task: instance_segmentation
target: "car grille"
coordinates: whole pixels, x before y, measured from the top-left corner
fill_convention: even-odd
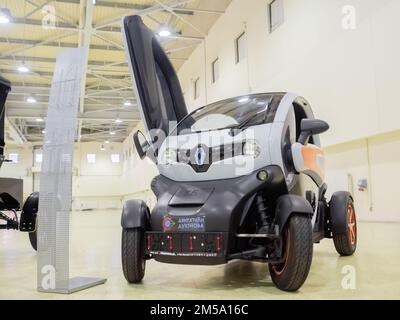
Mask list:
[[[243,143],[241,142],[239,143],[227,144],[209,148],[205,145],[201,144],[191,149],[178,149],[178,162],[183,163],[187,163],[192,167],[194,171],[199,172],[207,172],[210,166],[215,162],[223,160],[237,156],[243,154]],[[204,152],[202,159],[198,157],[199,148],[202,148]]]

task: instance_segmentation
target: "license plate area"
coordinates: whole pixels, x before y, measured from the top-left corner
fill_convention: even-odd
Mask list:
[[[193,256],[216,257],[223,256],[225,251],[225,237],[223,233],[213,232],[180,233],[146,232],[146,253],[153,255],[187,256]]]

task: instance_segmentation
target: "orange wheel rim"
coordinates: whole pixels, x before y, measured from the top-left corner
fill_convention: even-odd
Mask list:
[[[355,212],[354,208],[352,204],[349,204],[347,209],[348,227],[348,236],[351,243],[353,245],[355,244],[357,237],[357,232],[356,219]]]
[[[290,248],[291,235],[290,234],[289,226],[286,226],[284,230],[283,239],[283,258],[282,256],[283,262],[278,264],[272,265],[273,270],[276,275],[280,275],[285,271],[287,264]]]

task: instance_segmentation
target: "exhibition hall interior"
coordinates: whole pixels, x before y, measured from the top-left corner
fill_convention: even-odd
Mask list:
[[[265,299],[400,299],[400,109],[398,96],[400,81],[400,0],[11,0],[0,0],[0,299]]]

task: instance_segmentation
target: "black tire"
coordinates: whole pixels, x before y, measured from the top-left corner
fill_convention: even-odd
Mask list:
[[[122,234],[122,244],[121,248],[122,262],[123,272],[126,279],[129,283],[136,283],[140,282],[143,278],[145,274],[145,245],[144,230],[140,228],[136,228],[132,229],[123,229]]]
[[[37,232],[36,230],[33,232],[29,232],[29,239],[32,247],[36,252],[37,250]]]
[[[334,194],[333,193],[330,203],[330,217],[332,228],[332,233],[335,249],[342,256],[350,256],[354,254],[357,246],[357,223],[353,200],[351,196],[348,192],[339,192]]]
[[[303,284],[308,276],[312,261],[313,251],[312,226],[310,217],[303,215],[295,215],[297,214],[291,216],[289,220],[286,224],[282,232],[282,249],[283,262],[279,264],[268,264],[270,274],[273,282],[276,286],[278,288],[285,291],[297,291]]]

